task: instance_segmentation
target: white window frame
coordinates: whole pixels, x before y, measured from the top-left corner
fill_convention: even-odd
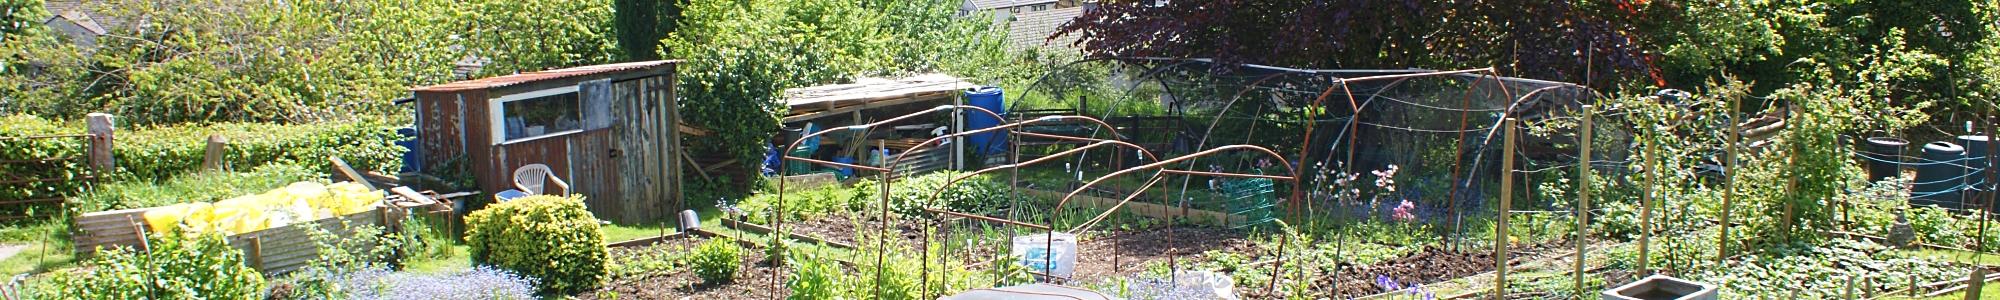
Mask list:
[[[579,87],[575,85],[546,89],[508,95],[493,99],[488,102],[489,128],[492,144],[501,145],[517,142],[538,139],[553,136],[564,135],[583,131],[579,129],[549,132],[539,135],[520,138],[510,140],[506,139],[505,132],[506,128],[504,104],[508,102],[532,99],[568,93],[579,93]],[[583,122],[581,114],[582,106],[580,93],[578,97],[579,123]]]

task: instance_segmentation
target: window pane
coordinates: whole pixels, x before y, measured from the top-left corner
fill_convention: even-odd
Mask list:
[[[576,93],[574,92],[506,102],[502,104],[503,119],[505,123],[505,139],[510,140],[539,136],[551,133],[581,129],[580,104]]]

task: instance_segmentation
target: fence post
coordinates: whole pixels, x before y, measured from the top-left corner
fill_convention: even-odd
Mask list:
[[[220,134],[212,134],[207,139],[202,170],[207,171],[219,171],[225,168],[225,162],[226,146],[228,143],[228,139]]]
[[[112,170],[116,168],[115,158],[112,154],[114,139],[115,123],[112,115],[104,113],[89,113],[87,117],[87,132],[92,136],[87,139],[91,142],[88,149],[90,166],[101,170]]]
[[[1496,233],[1494,238],[1495,258],[1495,293],[1493,299],[1505,299],[1506,278],[1508,263],[1507,254],[1509,243],[1508,226],[1508,220],[1511,208],[1515,159],[1516,129],[1518,125],[1518,119],[1510,117],[1505,120],[1502,130],[1505,131],[1504,140],[1501,182],[1501,195],[1498,216],[1496,220]]]
[[[1583,105],[1581,109],[1581,132],[1578,138],[1580,157],[1578,164],[1579,182],[1579,193],[1578,204],[1576,208],[1577,217],[1576,226],[1576,259],[1574,265],[1574,285],[1577,295],[1588,295],[1584,288],[1584,271],[1587,249],[1588,227],[1590,223],[1590,193],[1592,174],[1592,169],[1590,165],[1592,150],[1591,144],[1593,105]]]

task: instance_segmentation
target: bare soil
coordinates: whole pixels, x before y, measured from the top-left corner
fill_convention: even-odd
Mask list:
[[[763,252],[755,249],[744,249],[744,263],[733,282],[718,284],[705,284],[690,271],[674,272],[636,278],[615,278],[605,283],[598,290],[575,295],[579,299],[779,299],[789,294],[789,290],[784,288],[782,281],[773,281],[774,268],[765,263]],[[613,261],[643,251],[672,251],[676,249],[691,249],[707,239],[697,238],[680,238],[648,246],[611,249],[610,257]]]

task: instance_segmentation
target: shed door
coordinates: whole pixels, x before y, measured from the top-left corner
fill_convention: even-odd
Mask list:
[[[671,120],[672,100],[670,76],[653,76],[613,83],[610,88],[613,99],[607,113],[614,115],[612,127],[614,134],[613,148],[618,154],[616,160],[622,172],[614,177],[618,182],[624,198],[619,204],[625,217],[617,221],[628,223],[656,223],[667,221],[668,210],[678,208],[668,203],[678,198],[672,196],[673,167],[678,166],[678,156],[669,147],[675,123]]]

